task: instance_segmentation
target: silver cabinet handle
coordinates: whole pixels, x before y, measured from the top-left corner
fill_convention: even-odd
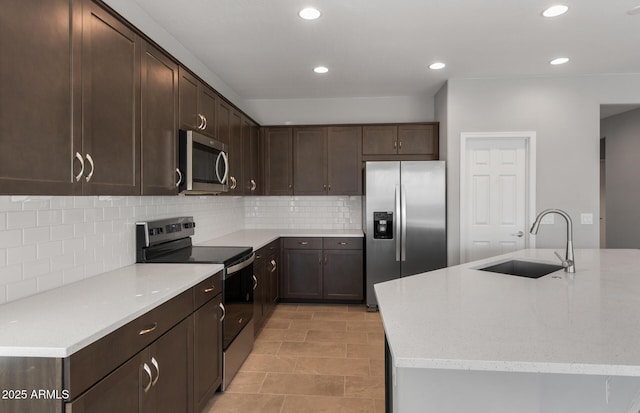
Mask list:
[[[235,177],[233,176],[230,177],[231,184],[229,189],[235,189],[237,185],[237,181]]]
[[[152,385],[153,380],[151,370],[147,363],[144,363],[143,368],[143,369],[147,374],[149,378],[149,382],[148,383],[144,388],[144,393],[147,393],[151,387]]]
[[[90,154],[86,154],[86,158],[89,162],[91,166],[91,171],[86,177],[86,182],[89,182],[91,179],[94,173],[95,168],[94,167],[94,163],[92,158]]]
[[[178,180],[175,185],[177,188],[182,183],[183,177],[183,176],[179,168],[176,168],[176,172],[178,175]]]
[[[350,243],[346,242],[345,242],[341,241],[343,242],[338,242],[338,245],[344,245],[342,246],[347,245]]]
[[[205,130],[207,129],[208,122],[206,117],[203,114],[202,117],[204,121],[204,125],[202,129]]]
[[[254,283],[253,290],[255,290],[256,289],[258,285],[258,281],[256,277],[254,276],[256,275],[252,275],[253,281],[254,279]]]
[[[204,129],[204,125],[205,121],[203,116],[202,115],[198,113],[197,115],[199,119],[199,124],[198,122],[197,128],[201,130]]]
[[[211,287],[207,288],[202,291],[205,293],[209,293],[214,291],[215,289],[215,285],[214,285]]]
[[[157,322],[154,322],[153,324],[148,327],[143,329],[139,331],[139,335],[144,335],[153,332],[157,327],[158,326]]]
[[[79,160],[81,165],[81,169],[79,173],[75,177],[76,182],[80,181],[81,178],[84,173],[84,159],[80,153],[76,151],[75,158]]]
[[[324,191],[325,190],[327,189],[327,185],[325,183],[323,186]]]
[[[156,376],[154,380],[153,378],[152,385],[153,386],[155,386],[159,378],[160,373],[159,366],[159,365],[155,357],[152,357],[151,359],[151,363],[152,363],[156,370]]]
[[[331,191],[331,184],[328,185],[328,190]]]
[[[268,271],[270,271],[272,273],[276,272],[277,264],[273,258],[270,262],[272,266],[272,269]]]
[[[220,319],[220,323],[221,322],[224,320],[226,315],[226,311],[224,305],[221,303],[219,303],[219,307],[222,311],[222,315]]]
[[[252,191],[255,191],[257,187],[256,181],[252,179],[250,180],[251,186],[250,190]]]
[[[308,242],[306,241],[302,241],[298,242],[300,245],[308,245]]]
[[[399,148],[401,151],[402,147],[402,143],[403,142],[399,141]]]
[[[397,140],[394,140],[393,145],[394,150],[398,149],[397,148]]]
[[[524,234],[523,231],[519,231],[515,233],[513,233],[510,235],[517,237],[521,237],[519,238],[523,237]]]

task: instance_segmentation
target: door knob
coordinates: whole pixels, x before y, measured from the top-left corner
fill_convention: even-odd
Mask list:
[[[520,238],[523,237],[524,233],[523,231],[519,231],[515,233],[510,234],[513,236],[520,237]]]

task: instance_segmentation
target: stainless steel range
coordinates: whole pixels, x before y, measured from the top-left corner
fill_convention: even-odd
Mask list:
[[[229,247],[193,246],[191,237],[195,232],[196,224],[192,217],[177,217],[168,219],[140,222],[136,223],[136,262],[141,263],[212,263],[224,265],[222,282],[223,288],[221,309],[223,313],[223,377],[222,390],[225,390],[252,349],[254,336],[253,315],[253,290],[255,286],[253,267],[255,256],[252,247]]]

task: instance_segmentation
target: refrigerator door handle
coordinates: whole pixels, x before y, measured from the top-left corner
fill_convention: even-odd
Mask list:
[[[406,192],[403,185],[400,186],[401,200],[401,214],[400,218],[401,222],[401,261],[406,261],[406,251],[407,229],[407,211]]]
[[[396,251],[396,261],[400,261],[401,257],[401,245],[400,243],[401,233],[400,231],[402,226],[398,225],[398,220],[402,220],[400,209],[401,208],[400,201],[400,185],[395,185],[395,215],[396,215],[395,219],[396,223],[395,227]]]

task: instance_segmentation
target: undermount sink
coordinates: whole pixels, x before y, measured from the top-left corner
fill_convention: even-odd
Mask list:
[[[482,268],[478,268],[479,270],[505,274],[531,278],[535,278],[536,279],[564,268],[560,265],[557,265],[527,261],[511,260],[501,263],[495,264]]]

